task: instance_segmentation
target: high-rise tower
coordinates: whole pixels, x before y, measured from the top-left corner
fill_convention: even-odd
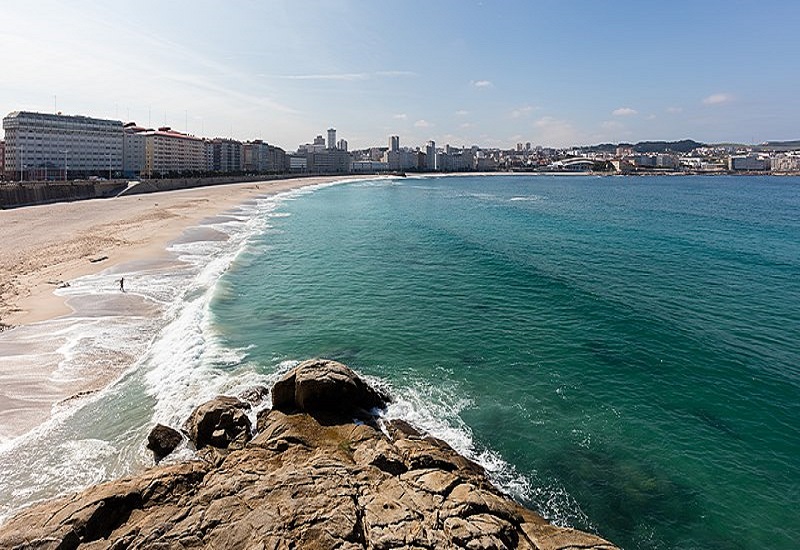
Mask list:
[[[327,149],[336,149],[336,130],[333,128],[329,128],[327,131]]]

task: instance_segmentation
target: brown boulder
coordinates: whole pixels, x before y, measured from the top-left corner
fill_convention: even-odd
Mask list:
[[[245,412],[250,406],[237,398],[228,396],[219,396],[195,408],[183,427],[198,450],[209,445],[219,449],[240,448],[251,439],[251,423]]]
[[[376,408],[385,408],[389,401],[388,397],[369,386],[349,368],[342,364],[332,360],[312,359],[299,364],[274,385],[272,392],[272,401],[274,409],[289,413],[296,412],[306,412],[313,415],[329,415],[345,417]]]
[[[182,434],[178,431],[170,427],[161,424],[157,424],[148,435],[147,448],[153,452],[156,463],[171,453],[183,440]]]

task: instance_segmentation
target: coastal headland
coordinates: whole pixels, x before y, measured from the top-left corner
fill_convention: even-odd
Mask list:
[[[324,549],[452,548],[557,550],[570,548],[613,550],[616,546],[594,535],[553,525],[496,490],[480,466],[458,454],[447,443],[422,433],[404,421],[383,421],[378,413],[392,397],[366,384],[346,366],[333,361],[307,360],[290,371],[270,389],[256,388],[240,396],[223,396],[197,407],[180,431],[160,425],[150,436],[150,448],[157,449],[156,461],[166,455],[165,463],[134,477],[110,482],[27,509],[0,527],[0,546],[19,549],[139,548]],[[195,459],[168,463],[171,448],[184,445],[196,450]],[[164,433],[175,435],[172,444],[163,449]],[[272,393],[270,406],[262,404]]]

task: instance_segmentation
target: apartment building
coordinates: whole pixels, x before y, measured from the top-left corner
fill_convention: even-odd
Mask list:
[[[156,130],[149,130],[141,133],[144,137],[144,175],[151,177],[205,172],[207,167],[206,143],[200,138],[175,131],[168,127],[163,127]]]
[[[213,168],[214,172],[227,173],[241,172],[244,169],[243,144],[236,140],[220,138],[213,139]]]
[[[123,175],[127,178],[138,178],[145,174],[145,156],[146,129],[138,126],[135,123],[131,122],[124,125],[123,136]]]
[[[94,176],[112,177],[119,174],[123,165],[123,125],[121,121],[91,118],[84,116],[73,116],[20,111],[9,113],[3,120],[6,144],[4,168],[7,180],[80,178]]]
[[[778,154],[771,158],[771,170],[774,172],[786,173],[793,172],[800,172],[800,152],[791,152],[789,153]]]

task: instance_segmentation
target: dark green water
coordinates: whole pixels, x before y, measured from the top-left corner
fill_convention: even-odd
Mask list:
[[[505,490],[557,522],[597,532],[626,548],[791,549],[800,535],[800,179],[747,177],[569,178],[495,176],[382,181],[330,187],[282,204],[270,225],[221,280],[211,311],[225,346],[248,349],[246,359],[270,373],[283,361],[319,356],[338,359],[389,384],[399,401],[388,414],[412,419],[487,465]]]

